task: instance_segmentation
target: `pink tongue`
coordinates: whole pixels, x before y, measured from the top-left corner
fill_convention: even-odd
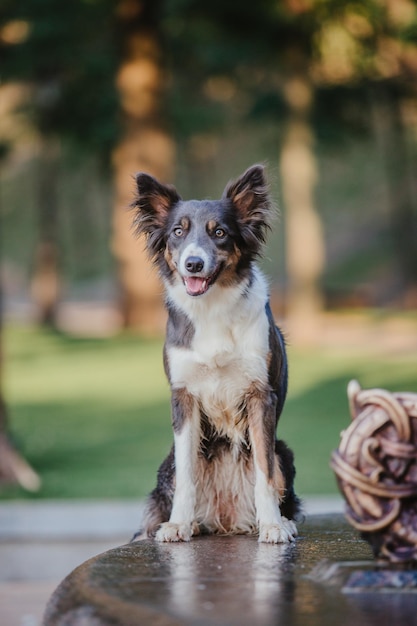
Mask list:
[[[186,290],[189,295],[200,295],[206,291],[206,279],[199,277],[186,277],[185,280]]]

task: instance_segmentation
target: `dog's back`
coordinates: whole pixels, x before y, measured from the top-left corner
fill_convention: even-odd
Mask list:
[[[188,540],[196,532],[246,533],[259,532],[261,541],[290,541],[297,533],[292,521],[298,512],[299,504],[293,489],[294,469],[292,453],[283,442],[276,440],[275,431],[287,392],[287,363],[284,340],[273,320],[268,300],[267,284],[255,261],[265,239],[270,209],[263,169],[255,165],[235,183],[229,184],[221,201],[182,201],[173,187],[164,187],[146,175],[138,175],[137,221],[139,229],[147,234],[149,248],[164,280],[167,295],[168,323],[164,354],[164,362],[172,393],[172,417],[175,444],[159,471],[157,486],[149,498],[144,523],[145,534],[166,541]]]

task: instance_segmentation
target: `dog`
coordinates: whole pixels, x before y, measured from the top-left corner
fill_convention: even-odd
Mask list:
[[[263,166],[254,165],[235,181],[228,183],[220,200],[183,201],[173,186],[163,184],[144,172],[136,175],[137,190],[133,204],[135,232],[145,235],[149,254],[159,271],[165,287],[168,317],[164,356],[165,371],[170,384],[174,444],[169,455],[159,468],[156,487],[149,496],[146,504],[142,530],[134,536],[134,540],[152,537],[161,542],[189,541],[192,536],[201,533],[234,534],[258,534],[260,542],[283,543],[293,541],[297,534],[296,521],[300,512],[300,502],[294,491],[294,468],[293,453],[282,440],[276,439],[276,429],[287,392],[287,358],[283,335],[274,322],[270,308],[267,282],[256,263],[266,239],[273,211]]]

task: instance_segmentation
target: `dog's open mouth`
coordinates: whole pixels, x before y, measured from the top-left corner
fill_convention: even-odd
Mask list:
[[[212,281],[210,277],[186,276],[188,277],[183,277],[184,284],[188,295],[195,296],[204,295],[202,294],[206,293]]]
[[[181,276],[188,295],[193,296],[199,296],[205,294],[211,286],[215,283],[221,272],[223,268],[223,264],[221,262],[215,269],[213,273],[209,276]]]

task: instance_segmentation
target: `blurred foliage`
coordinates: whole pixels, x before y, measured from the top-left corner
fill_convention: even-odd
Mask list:
[[[348,0],[261,0],[241,0],[238,9],[232,0],[217,0],[207,3],[191,0],[146,1],[138,3],[133,0],[78,0],[64,4],[51,0],[3,0],[0,10],[2,81],[17,80],[29,81],[34,91],[29,105],[41,132],[53,132],[76,138],[81,146],[91,151],[106,149],[119,137],[117,95],[114,78],[123,54],[123,41],[133,4],[140,6],[139,16],[131,19],[133,29],[136,22],[152,20],[159,30],[164,46],[167,67],[171,70],[170,105],[174,133],[179,137],[220,127],[227,122],[230,111],[258,119],[267,114],[278,120],[285,112],[288,102],[285,93],[285,82],[291,75],[306,74],[315,88],[314,117],[318,124],[339,129],[341,124],[356,127],[363,133],[367,128],[366,95],[369,81],[395,82],[407,93],[415,95],[417,24],[415,6],[409,0],[387,1],[366,0],[359,2]]]
[[[0,17],[3,35],[0,50],[0,61],[2,68],[2,82],[19,80],[27,82],[31,86],[30,97],[25,103],[26,110],[41,134],[57,134],[77,142],[78,147],[91,152],[103,151],[108,153],[117,136],[117,96],[114,81],[117,64],[117,52],[113,14],[115,3],[111,0],[102,0],[95,2],[79,0],[69,3],[58,3],[54,0],[22,0],[17,2],[4,0],[0,9]]]
[[[356,254],[355,242],[357,214],[350,199],[356,197],[364,220],[367,213],[370,243],[377,248],[381,231],[391,262],[390,275],[398,274],[396,292],[417,280],[417,180],[417,18],[416,3],[409,0],[263,0],[259,2],[222,0],[203,3],[198,0],[75,0],[64,5],[56,0],[3,0],[0,7],[0,37],[1,89],[17,81],[26,87],[14,108],[20,129],[11,137],[1,137],[6,195],[1,209],[11,241],[17,241],[19,228],[25,243],[32,233],[25,234],[19,215],[33,204],[33,191],[20,188],[27,167],[28,153],[13,161],[14,150],[6,148],[54,134],[64,143],[60,182],[84,177],[76,171],[83,169],[97,179],[97,187],[108,182],[92,163],[108,163],[123,128],[115,77],[126,52],[126,34],[140,25],[152,25],[160,39],[167,76],[163,113],[178,146],[177,181],[184,196],[219,195],[226,180],[255,160],[277,162],[289,111],[295,112],[305,98],[311,99],[307,116],[316,136],[316,151],[324,180],[334,189],[346,179],[352,185],[344,197],[333,197],[318,186],[319,211],[325,223],[333,275],[343,276],[344,252],[335,275],[332,238],[340,238],[333,226],[341,222],[351,245],[351,257]],[[93,276],[103,259],[102,275],[110,266],[102,251],[103,236],[81,228],[79,242],[88,231],[91,238],[91,256],[84,246],[78,258],[75,245],[66,249],[69,234],[62,235],[65,267],[80,266],[73,276]],[[356,163],[347,160],[353,140],[361,143],[364,154],[372,153],[377,171],[368,184],[378,185],[380,198],[371,205],[356,193],[354,186],[363,191],[362,181],[355,178]],[[106,222],[99,232],[110,232],[111,191],[105,202],[99,193],[93,200],[71,193],[71,208],[62,208],[64,193],[58,193],[65,222],[93,222],[95,213],[90,216],[90,204],[106,207]],[[21,253],[27,273],[30,240]],[[272,247],[271,256],[284,245],[280,238]],[[334,172],[344,160],[346,172]],[[274,195],[279,199],[278,184],[273,180]],[[366,195],[378,195],[371,189],[365,189]],[[329,165],[336,183],[327,175]],[[331,214],[338,211],[340,219]]]

